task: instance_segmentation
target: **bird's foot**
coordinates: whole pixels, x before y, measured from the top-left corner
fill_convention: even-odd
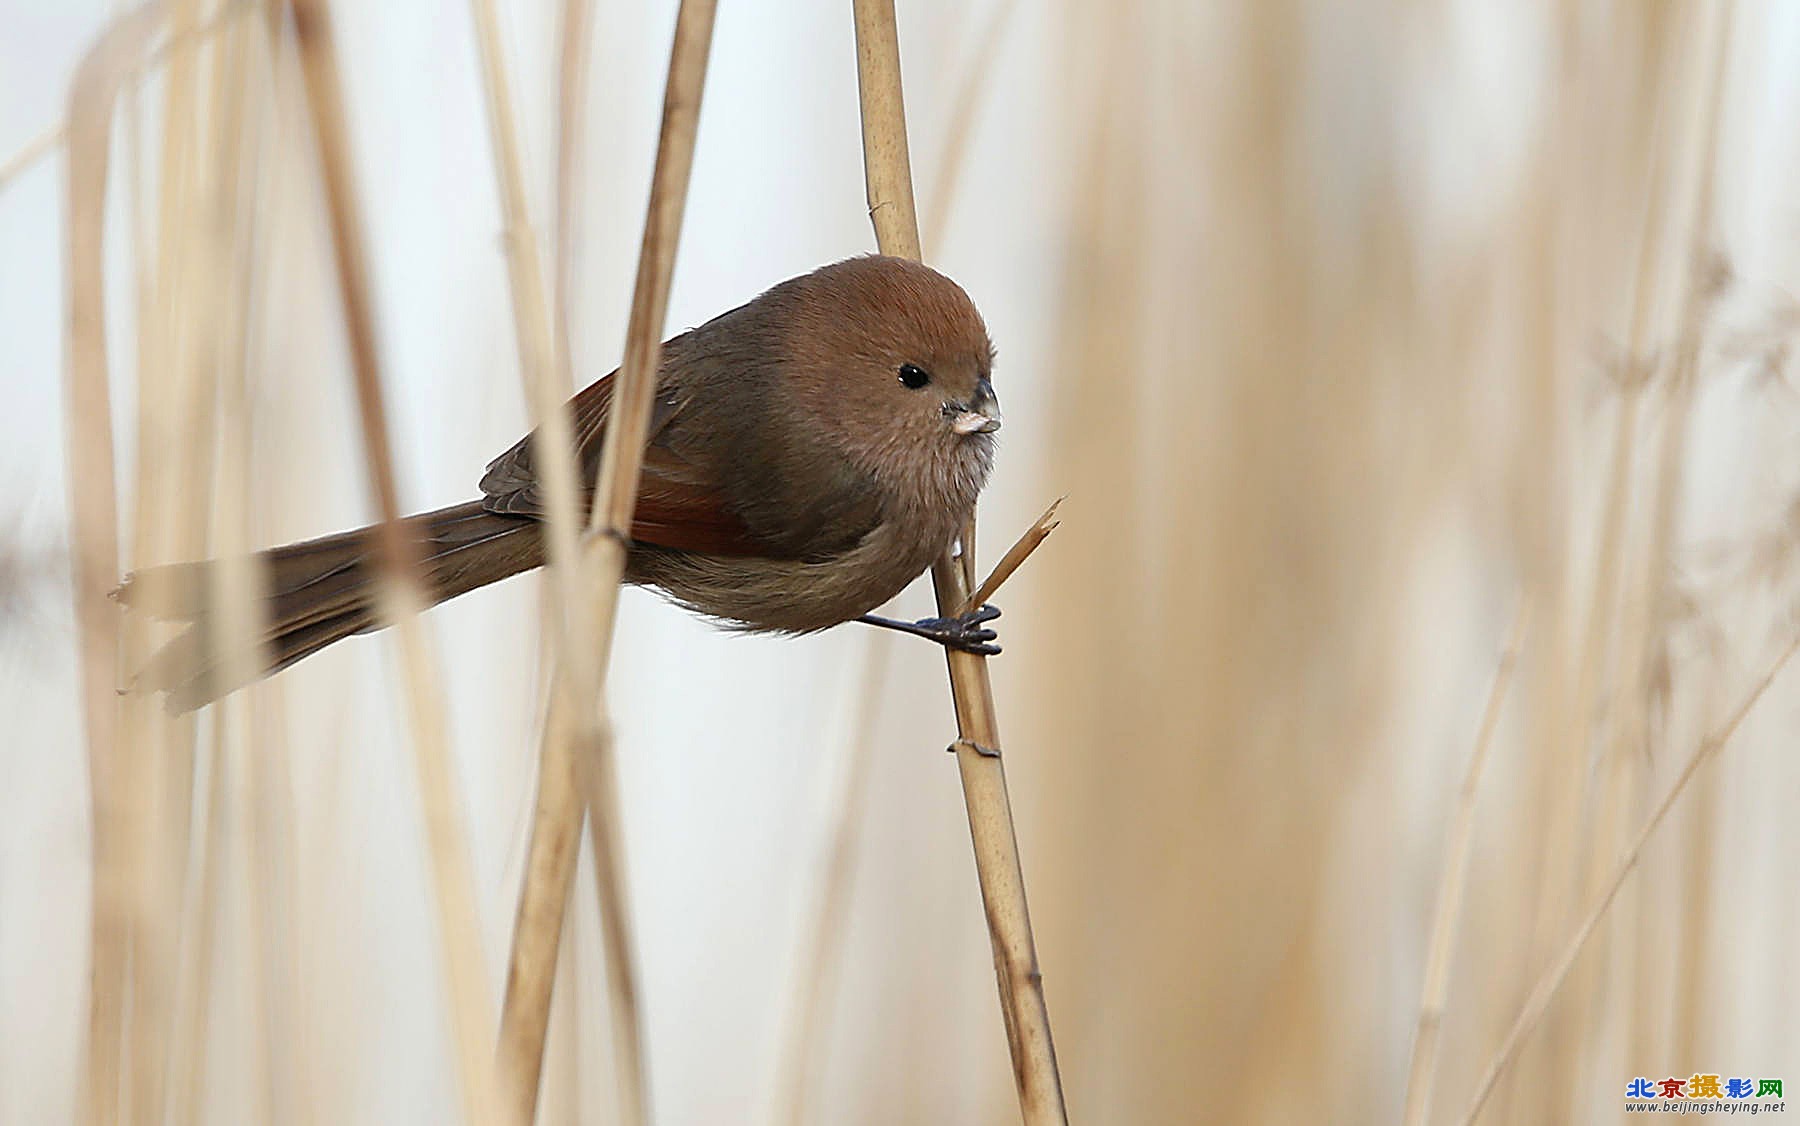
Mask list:
[[[912,622],[904,622],[868,615],[858,619],[864,623],[897,630],[932,640],[948,648],[984,656],[998,655],[1002,650],[997,643],[997,632],[984,624],[1001,617],[1001,610],[991,605],[984,605],[959,616],[928,618]]]

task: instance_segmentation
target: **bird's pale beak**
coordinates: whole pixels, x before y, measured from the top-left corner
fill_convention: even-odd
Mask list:
[[[956,411],[951,420],[952,429],[959,435],[968,435],[978,433],[991,433],[1001,428],[1002,418],[997,398],[990,382],[984,378],[977,380],[974,396],[967,407]]]

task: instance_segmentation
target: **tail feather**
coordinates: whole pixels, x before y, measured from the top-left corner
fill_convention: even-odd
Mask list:
[[[260,677],[274,673],[339,640],[383,625],[376,608],[375,530],[366,528],[263,551],[254,558],[263,567],[266,596],[256,656],[246,662],[229,661],[214,621],[211,592],[217,580],[216,561],[159,566],[127,577],[113,597],[155,617],[190,622],[189,628],[156,653],[133,680],[132,689],[165,692],[168,708],[179,713],[200,707]],[[477,501],[403,520],[422,561],[422,586],[432,605],[543,564],[541,533],[535,520],[489,512]],[[233,667],[250,671],[230,676]]]
[[[341,639],[375,628],[378,623],[372,610],[358,609],[287,630],[277,638],[264,637],[249,660],[232,662],[204,622],[195,624],[157,651],[133,681],[133,690],[164,692],[166,705],[173,714],[189,712],[285,668]]]

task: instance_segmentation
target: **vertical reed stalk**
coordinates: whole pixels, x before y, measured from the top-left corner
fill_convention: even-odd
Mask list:
[[[542,437],[548,519],[548,570],[555,597],[546,604],[545,620],[561,664],[540,751],[538,795],[515,924],[500,1025],[498,1064],[507,1113],[515,1123],[531,1123],[535,1115],[551,1001],[582,816],[573,727],[560,717],[576,700],[597,698],[600,686],[594,648],[573,626],[579,604],[577,468],[568,412],[561,407],[569,391],[567,343],[547,296],[539,242],[530,219],[512,92],[494,0],[475,0],[473,7],[481,53],[495,168],[504,216],[508,272],[520,366],[535,429]],[[643,1104],[641,1066],[634,1050],[619,1077],[622,1118],[631,1122]],[[635,1005],[613,1005],[615,1044],[641,1044]],[[608,912],[615,924],[602,931],[607,946],[630,943],[622,914]],[[608,961],[634,976],[630,954],[611,954]],[[605,890],[609,900],[623,900],[623,873],[613,872],[618,884]],[[567,87],[581,69],[564,61],[562,86]],[[597,809],[595,817],[616,822],[620,810],[612,806]],[[579,98],[565,90],[562,102],[565,114]],[[635,986],[621,981],[615,988],[625,996],[635,996]],[[569,165],[566,135],[561,167]],[[582,54],[580,43],[564,48]]]
[[[1028,911],[1023,877],[1001,758],[998,726],[985,657],[947,649],[947,661],[960,738],[954,747],[962,779],[981,889],[993,947],[1000,999],[1023,1119],[1028,1124],[1066,1122],[1067,1117]],[[868,207],[882,253],[918,259],[921,255],[907,144],[897,30],[892,0],[854,0],[859,85]],[[931,569],[940,614],[955,614],[967,601],[972,588],[973,521],[963,537],[963,563],[947,551]]]
[[[1666,399],[1659,442],[1651,468],[1649,527],[1637,583],[1627,604],[1636,607],[1634,644],[1624,651],[1628,663],[1620,676],[1621,715],[1630,725],[1619,734],[1619,758],[1649,745],[1644,729],[1653,710],[1658,653],[1664,653],[1677,569],[1673,556],[1683,456],[1688,453],[1687,436],[1699,374],[1700,356],[1723,283],[1713,254],[1718,232],[1715,213],[1725,83],[1730,70],[1734,5],[1707,6],[1694,12],[1712,37],[1713,49],[1705,54],[1708,68],[1698,98],[1694,206],[1685,228],[1689,238],[1678,266],[1684,284],[1676,322],[1678,338],[1666,379]],[[1702,787],[1693,830],[1696,842],[1690,887],[1698,890],[1683,921],[1676,966],[1683,984],[1677,1025],[1693,1043],[1702,1008],[1711,1003],[1701,995],[1703,974],[1711,959],[1711,905],[1704,889],[1715,887],[1709,867],[1717,837],[1717,788]],[[1632,989],[1633,1007],[1628,1058],[1640,1059],[1657,1050],[1677,1054],[1682,1045],[1658,1044],[1651,1034],[1656,1025],[1644,1012],[1647,991]]]
[[[139,564],[189,558],[200,548],[200,529],[186,501],[204,473],[198,436],[208,429],[210,401],[196,353],[197,326],[191,320],[199,293],[196,196],[201,182],[200,85],[202,61],[198,44],[187,38],[200,22],[199,0],[167,0],[169,27],[185,43],[171,53],[165,75],[157,162],[154,270],[144,269],[138,312],[136,483],[131,559]],[[185,891],[195,768],[195,726],[191,717],[166,717],[149,699],[126,700],[126,739],[132,846],[135,853],[129,991],[127,1099],[134,1122],[165,1114],[173,1037],[180,909],[171,910]],[[124,635],[127,668],[138,668],[156,646],[153,624],[127,617]]]
[[[249,468],[242,410],[229,419],[212,416],[229,401],[241,407],[244,351],[250,307],[238,263],[248,260],[244,216],[253,206],[245,198],[256,177],[244,173],[245,124],[250,115],[247,59],[249,30],[236,23],[213,47],[206,105],[212,107],[190,207],[193,237],[192,286],[181,313],[192,327],[190,362],[197,369],[188,429],[201,462],[190,474],[192,497],[207,496],[219,484],[222,529],[220,582],[208,587],[228,675],[249,681],[256,666],[255,628],[256,582],[248,562],[243,487]],[[208,1062],[221,885],[225,882],[225,810],[231,794],[230,730],[220,716],[213,725],[209,744],[205,816],[186,910],[180,930],[182,957],[174,991],[171,1114],[178,1123],[199,1120]],[[194,541],[206,541],[208,505],[189,504]],[[212,465],[210,436],[215,429],[226,429],[221,451],[226,464]]]
[[[623,360],[614,387],[581,566],[588,611],[583,617],[599,666],[591,695],[573,699],[578,711],[578,772],[590,811],[617,808],[613,735],[604,695],[620,583],[624,575],[629,535],[660,360],[662,333],[692,166],[697,126],[716,9],[716,0],[682,0],[677,16],[656,153]],[[631,947],[622,835],[617,818],[589,817],[588,829],[602,928],[613,936],[605,944],[613,1027],[638,1029],[637,974]],[[641,1042],[614,1039],[622,1090],[638,1098],[624,1119],[628,1122],[646,1121],[649,1112]]]
[[[119,93],[163,21],[161,6],[152,2],[113,24],[83,58],[72,81],[67,116],[67,367],[65,375],[72,584],[80,652],[80,682],[87,742],[93,845],[87,1023],[81,1115],[91,1123],[117,1122],[123,1077],[124,1001],[130,939],[130,859],[121,705],[115,690],[120,681],[121,618],[107,596],[119,574],[119,540],[104,301],[105,205],[112,111]]]
[[[334,257],[355,382],[365,459],[380,520],[375,530],[376,554],[383,578],[378,598],[382,619],[394,624],[400,647],[408,716],[423,802],[452,1021],[452,1039],[465,1116],[474,1123],[497,1119],[492,1060],[487,1048],[492,1027],[474,889],[461,806],[450,767],[439,674],[417,617],[421,606],[415,545],[401,533],[398,491],[395,481],[361,214],[355,194],[341,80],[329,12],[324,0],[289,0],[326,195]]]
[[[604,702],[606,667],[661,346],[661,336],[686,197],[715,8],[712,0],[683,0],[676,22],[663,113],[623,364],[616,381],[586,543],[576,563],[581,571],[562,592],[576,628],[563,645],[563,667],[553,690],[528,867],[519,907],[499,1050],[512,1113],[529,1115],[535,1106],[564,909],[575,862],[571,845],[580,828],[583,803],[598,814],[588,820],[605,946],[621,1121],[640,1122],[647,1118],[647,1096],[617,797],[611,729]],[[556,352],[533,239],[518,237],[524,219],[523,193],[505,185],[518,160],[505,155],[511,115],[505,111],[504,76],[489,64],[490,119],[495,125],[512,238],[515,304],[521,323],[521,348],[528,334],[541,343],[531,362],[543,376],[533,381],[542,396],[555,372],[545,362]],[[562,439],[547,430],[549,445],[574,464],[564,418]],[[560,402],[542,397],[536,402],[543,420],[561,420]],[[562,553],[573,556],[575,521],[564,518]],[[572,756],[561,749],[564,713],[576,717],[566,736],[576,748]],[[554,567],[558,534],[552,513],[552,559]],[[566,510],[574,510],[572,472]]]

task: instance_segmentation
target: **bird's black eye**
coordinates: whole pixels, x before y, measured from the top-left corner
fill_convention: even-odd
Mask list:
[[[902,365],[899,369],[899,380],[907,388],[916,390],[922,388],[928,384],[931,378],[929,374],[918,366],[909,363]]]

